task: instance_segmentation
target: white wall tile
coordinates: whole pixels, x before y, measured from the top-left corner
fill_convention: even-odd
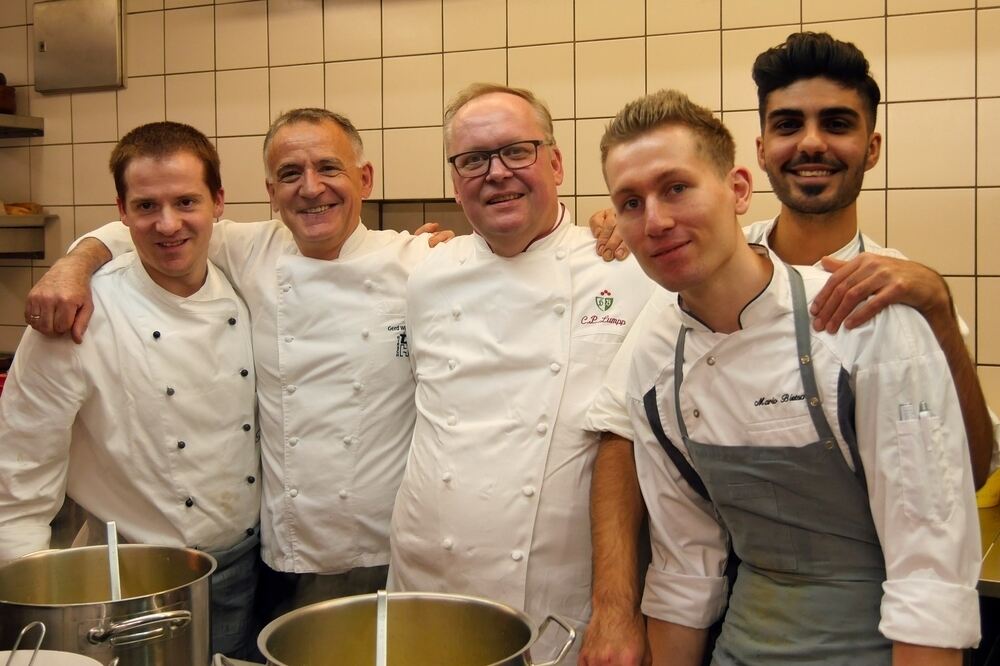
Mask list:
[[[443,196],[442,172],[432,166],[443,162],[443,144],[441,127],[386,130],[383,135],[384,147],[384,196],[388,199],[439,198]]]
[[[902,252],[911,259],[926,264],[944,275],[970,275],[974,273],[975,257],[975,220],[974,189],[958,189],[938,190],[929,189],[925,190],[889,190],[887,202],[887,245]],[[947,230],[947,242],[942,242],[943,224]]]
[[[326,64],[326,107],[347,116],[358,129],[382,128],[382,61],[378,59],[331,63]]]
[[[978,363],[1000,364],[1000,335],[995,334],[1000,330],[1000,308],[995,307],[1000,300],[1000,278],[992,277],[982,277],[977,279],[978,321],[978,334],[977,359]],[[994,406],[1000,403],[993,401]]]
[[[756,139],[760,134],[759,112],[753,111],[725,112],[722,117],[724,124],[728,127],[734,138],[736,145],[736,164],[745,166],[750,170],[754,192],[766,192],[771,190],[771,186],[766,174],[758,165],[756,154]]]
[[[272,214],[268,203],[254,203],[250,204],[229,204],[225,205],[223,213],[223,219],[227,219],[239,222],[253,222],[264,221],[272,218]]]
[[[0,63],[7,80],[7,85],[16,86],[29,84],[28,73],[27,27],[23,26],[16,27],[0,28]]]
[[[324,52],[326,61],[379,57],[382,53],[381,48],[381,3],[368,0],[324,0]]]
[[[28,108],[23,110],[19,104],[19,112],[29,112],[33,115],[44,118],[44,136],[30,139],[33,145],[68,143],[72,142],[72,95],[68,93],[64,94],[44,94],[36,93],[33,87],[25,87],[29,99]]]
[[[978,367],[978,373],[981,385],[988,405],[996,411],[997,405],[1000,405],[1000,366],[981,366]],[[987,334],[995,334],[996,328],[989,329]],[[985,328],[980,322],[980,328],[985,330]]]
[[[554,118],[574,118],[575,101],[574,82],[574,44],[565,43],[508,49],[507,56],[509,85],[530,89],[546,102]]]
[[[72,97],[72,119],[73,139],[77,142],[87,142],[116,141],[118,137],[118,129],[116,105],[116,90],[106,91],[74,93]]]
[[[75,238],[78,238],[97,229],[110,222],[117,221],[120,216],[116,206],[112,205],[91,205],[87,206],[74,206],[75,230]]]
[[[508,46],[517,46],[537,44],[545,44],[572,41],[574,33],[573,0],[548,0],[541,2],[534,0],[508,0],[507,5],[508,27]]]
[[[31,187],[29,173],[29,147],[18,147],[0,148],[0,200],[8,202],[25,202],[31,200]]]
[[[647,34],[655,34],[672,33],[718,29],[721,25],[721,0],[646,0],[646,10]]]
[[[163,0],[126,0],[125,4],[126,12],[130,14],[140,12],[144,12],[156,10],[162,10],[164,6]]]
[[[408,0],[404,2],[386,2],[382,4],[382,56],[422,54],[442,51],[442,9],[441,0]]]
[[[66,250],[75,238],[74,231],[74,206],[53,206],[46,209],[46,213],[53,217],[46,220],[44,231],[44,254],[43,258],[34,262],[35,266],[50,266],[65,254]]]
[[[1000,9],[994,10],[981,10],[977,12],[977,91],[980,96],[995,96],[1000,95]]]
[[[858,198],[858,226],[861,231],[877,243],[885,248],[887,235],[886,230],[886,190],[869,190],[861,192]]]
[[[755,191],[752,195],[750,205],[748,211],[738,219],[741,226],[746,226],[758,221],[773,219],[780,211],[781,203],[771,191]]]
[[[128,80],[128,88],[118,91],[117,107],[118,113],[119,136],[123,136],[134,128],[147,123],[165,121],[165,85],[163,76],[148,77],[132,78]]]
[[[215,10],[215,60],[217,69],[236,69],[262,67],[268,66],[267,3],[263,0],[218,6]]]
[[[272,121],[282,113],[295,108],[314,107],[324,108],[324,69],[322,64],[314,64],[283,67],[271,67],[270,72],[270,117]]]
[[[208,136],[216,136],[215,76],[214,72],[187,74],[171,75],[165,77],[165,106],[167,119],[188,124],[198,129]]]
[[[884,18],[871,18],[873,19],[850,20],[816,23],[805,25],[803,29],[818,32],[827,32],[837,39],[855,44],[864,54],[869,63],[871,73],[880,87],[883,101],[885,100],[886,76],[886,27]]]
[[[372,199],[379,199],[383,198],[383,186],[384,182],[383,165],[383,149],[382,130],[371,130],[365,131],[359,131],[363,142],[365,159],[373,164],[374,178],[373,188],[369,198]]]
[[[446,0],[443,4],[443,35],[444,51],[455,51],[499,48],[506,45],[507,24],[506,19],[506,3],[491,0]]]
[[[222,172],[227,202],[233,203],[264,202],[268,200],[265,184],[265,176],[262,153],[263,135],[244,137],[219,137],[217,147],[222,165]]]
[[[270,124],[269,107],[268,69],[261,68],[240,70],[220,71],[216,73],[218,135],[223,136],[257,134],[265,134]]]
[[[646,41],[647,55],[647,92],[654,92],[660,89],[671,88],[685,92],[694,102],[712,109],[721,109],[721,34],[714,31],[648,37]]]
[[[0,2],[0,27],[5,27],[26,24],[28,21],[25,3],[20,0],[9,0],[6,2]]]
[[[883,16],[885,11],[885,0],[840,0],[834,3],[827,0],[802,0],[802,22],[829,21],[879,16]]]
[[[576,41],[642,36],[645,29],[645,0],[618,0],[612,9],[605,0],[575,0],[575,37]]]
[[[109,169],[109,158],[115,143],[96,143],[92,144],[76,144],[73,148],[72,171],[72,185],[73,199],[65,202],[80,205],[95,204],[108,205],[115,202],[116,194],[112,176]],[[59,147],[43,147],[38,150],[45,150]]]
[[[323,62],[323,0],[268,0],[268,43],[271,66]]]
[[[575,120],[570,120],[553,121],[553,132],[555,140],[563,159],[564,177],[563,184],[558,187],[559,196],[572,196],[575,192],[575,178],[574,178],[576,158],[575,143]],[[584,160],[598,161],[598,152],[592,155],[588,154],[583,155]]]
[[[1000,185],[1000,121],[1000,99],[996,98],[978,100],[977,121],[978,128],[977,135],[977,184],[981,186],[995,186]]]
[[[576,120],[576,153],[581,156],[576,162],[576,174],[575,195],[606,195],[608,191],[603,175],[599,158],[583,159],[582,156],[600,156],[600,140],[610,118]]]
[[[886,10],[889,15],[957,9],[971,8],[975,6],[975,0],[887,0]]]
[[[987,275],[1000,275],[1000,227],[1000,188],[979,188],[977,195],[977,273]]]
[[[945,276],[944,278],[952,297],[954,307],[958,315],[966,324],[969,328],[970,333],[964,341],[975,362],[976,337],[977,331],[976,293],[976,279],[972,277]]]
[[[507,83],[507,49],[495,49],[449,53],[444,53],[443,98],[446,105],[456,96],[458,92],[474,82],[488,82],[502,84]],[[538,95],[542,94],[540,90],[532,90]]]
[[[757,55],[767,49],[782,43],[791,32],[797,32],[797,28],[783,26],[729,31],[724,31],[722,35],[722,74],[723,86],[722,97],[723,109],[728,110],[757,109],[756,89],[751,76],[751,67]]]
[[[887,162],[887,178],[889,187],[923,187],[966,186],[975,184],[975,100],[956,100],[953,101],[888,104],[887,126],[892,136],[892,149]],[[933,160],[934,168],[927,168],[929,160]],[[949,127],[948,133],[940,131],[942,127]]]
[[[440,125],[442,121],[443,82],[442,77],[442,55],[413,56],[398,58],[387,58],[383,60],[383,126],[387,128],[434,125]]]
[[[55,145],[51,146],[34,146],[30,148],[30,176],[31,190],[30,199],[45,206],[72,204],[74,202],[73,161],[74,147],[69,145]],[[86,150],[85,145],[81,145],[78,149]],[[106,169],[106,164],[100,168]]]
[[[975,13],[970,11],[890,17],[887,21],[887,78],[885,98],[891,101],[969,97],[975,95],[975,54],[969,47],[975,40]]]
[[[156,11],[143,13],[126,15],[126,62],[127,76],[137,76],[163,74],[164,70],[164,15],[162,11]]]
[[[193,72],[211,70],[215,68],[215,47],[214,8],[210,6],[164,11],[164,51],[165,73]]]
[[[766,0],[762,2],[751,2],[747,0],[722,0],[722,29],[740,28],[797,23],[801,20],[799,0]]]
[[[26,296],[31,287],[31,269],[26,267],[20,268],[5,267],[0,269],[0,325],[9,326],[24,325],[24,311]]]
[[[578,117],[613,116],[625,103],[645,94],[645,39],[620,39],[613,40],[576,43],[576,111]]]

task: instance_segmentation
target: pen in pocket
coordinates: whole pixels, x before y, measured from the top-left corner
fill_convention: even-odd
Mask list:
[[[916,416],[914,412],[913,407],[911,403],[900,403],[899,406],[899,421],[906,421],[915,420]]]

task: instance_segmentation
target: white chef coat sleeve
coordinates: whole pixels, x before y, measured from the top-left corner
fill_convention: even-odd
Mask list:
[[[134,251],[131,235],[127,227],[121,221],[114,221],[106,224],[93,231],[81,236],[70,245],[69,251],[73,250],[83,239],[90,238],[98,240],[104,244],[111,253],[113,258],[128,252]]]
[[[946,360],[926,322],[913,309],[893,305],[876,318],[858,344],[858,362],[852,371],[856,401],[855,418],[859,448],[866,476],[873,519],[884,553],[887,579],[883,585],[880,630],[890,640],[937,647],[962,648],[978,645],[980,631],[977,586],[981,555],[979,528],[967,439],[959,403]]]
[[[65,493],[72,425],[87,395],[86,382],[74,343],[67,338],[46,338],[29,328],[21,340],[0,403],[0,563],[48,547],[51,534],[49,524],[61,507]]]
[[[629,396],[630,412],[638,438],[635,442],[636,467],[642,492],[648,511],[652,558],[646,575],[641,610],[646,616],[695,628],[708,627],[722,615],[728,596],[728,583],[724,573],[728,550],[728,539],[718,520],[712,505],[699,496],[684,480],[655,438],[645,419],[641,401]]]

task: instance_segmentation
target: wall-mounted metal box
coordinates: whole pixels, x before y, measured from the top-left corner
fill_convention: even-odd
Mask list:
[[[122,0],[49,0],[33,4],[35,89],[40,92],[58,92],[94,89],[121,88],[124,84],[124,38]]]

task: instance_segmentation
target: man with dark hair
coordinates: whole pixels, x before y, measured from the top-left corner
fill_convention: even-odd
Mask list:
[[[862,326],[833,333],[811,330],[807,303],[828,278],[819,268],[784,265],[767,247],[747,245],[736,218],[748,208],[752,187],[748,169],[734,165],[731,139],[722,169],[705,137],[729,133],[711,113],[670,90],[631,101],[611,122],[601,142],[602,163],[623,238],[647,274],[661,285],[636,323],[625,399],[637,441],[635,460],[643,497],[649,509],[652,556],[642,601],[654,664],[696,666],[701,662],[708,628],[725,610],[727,581],[724,575],[729,545],[742,561],[711,663],[721,666],[748,664],[961,665],[961,650],[978,643],[979,533],[968,448],[958,401],[944,355],[926,321],[912,309],[893,304]]]
[[[759,164],[765,169],[782,206],[779,217],[744,228],[747,240],[769,246],[779,258],[791,264],[820,265],[835,272],[813,302],[814,328],[833,332],[842,325],[858,327],[891,302],[912,305],[926,318],[946,356],[960,400],[977,486],[986,480],[999,429],[987,409],[945,281],[935,272],[877,244],[858,230],[857,201],[864,173],[878,162],[882,138],[875,130],[875,115],[880,95],[863,53],[852,44],[836,40],[827,34],[797,33],[759,56],[753,68],[759,91],[762,136],[757,141]],[[589,427],[605,432],[595,468],[592,492],[595,554],[594,617],[584,650],[585,664],[637,664],[644,650],[643,623],[639,612],[635,546],[643,512],[635,477],[631,440],[634,434],[626,413],[624,394],[632,341],[626,340],[588,416]]]
[[[85,542],[104,543],[103,521],[115,521],[123,541],[200,549],[213,554],[219,565],[211,580],[213,650],[242,657],[253,644],[249,620],[258,568],[259,456],[255,423],[255,382],[248,311],[224,276],[207,258],[214,221],[224,208],[218,156],[210,141],[194,128],[171,121],[140,126],[122,137],[109,160],[116,183],[118,210],[137,250],[106,265],[93,279],[93,299],[99,306],[90,322],[91,332],[79,346],[67,338],[48,338],[28,328],[18,348],[0,407],[0,562],[50,546],[50,522],[68,494],[90,514]]]

